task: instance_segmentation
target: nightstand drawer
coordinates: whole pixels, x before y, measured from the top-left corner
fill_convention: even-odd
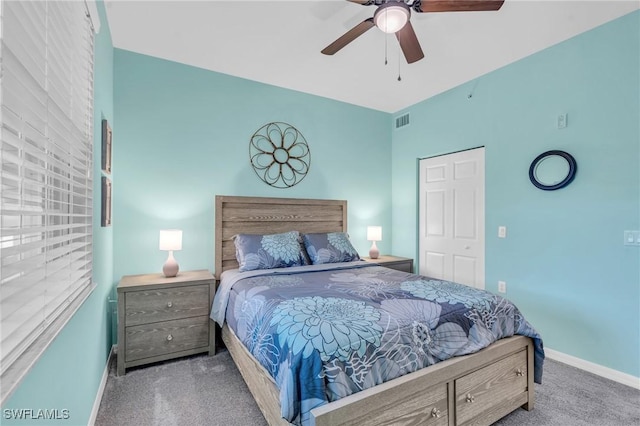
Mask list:
[[[374,259],[367,257],[363,257],[362,260],[370,263],[374,263],[379,265],[385,267],[403,272],[413,273],[413,259],[389,255],[380,255],[378,258]]]
[[[381,264],[381,266],[400,271],[402,272],[413,273],[413,268],[412,261],[405,261],[403,262],[398,262]]]
[[[489,424],[503,416],[495,417],[493,413],[498,413],[503,410],[508,413],[527,401],[527,351],[520,351],[497,362],[460,378],[455,381],[456,397],[456,418],[458,424],[463,424],[468,421],[474,420],[479,423]],[[501,407],[500,404],[509,404],[513,407]]]
[[[199,285],[197,286],[188,286],[150,290],[126,292],[125,325],[128,327],[134,325],[144,324],[205,315],[209,315],[209,285]]]
[[[127,327],[125,332],[126,346],[125,361],[128,362],[202,347],[207,347],[209,343],[209,316],[198,317]]]

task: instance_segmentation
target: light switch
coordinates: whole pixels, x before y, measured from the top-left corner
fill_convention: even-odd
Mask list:
[[[625,231],[624,234],[625,244],[633,244],[634,242],[634,238],[633,231]]]
[[[561,113],[563,114],[559,114],[557,118],[557,128],[559,129],[563,129],[567,127],[568,123],[568,114],[566,113]]]
[[[498,237],[501,238],[506,238],[507,229],[506,226],[499,226],[498,231]]]
[[[624,233],[624,245],[631,246],[640,246],[640,231],[634,230],[625,230]]]

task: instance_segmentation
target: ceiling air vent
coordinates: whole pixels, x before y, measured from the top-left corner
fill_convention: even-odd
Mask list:
[[[397,117],[396,116],[395,124],[395,128],[398,129],[406,126],[410,124],[409,117],[409,113],[407,113],[401,116]]]

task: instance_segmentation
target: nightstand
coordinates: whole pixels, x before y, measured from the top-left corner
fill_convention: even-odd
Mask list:
[[[368,262],[372,263],[376,263],[382,266],[404,272],[413,273],[413,259],[407,258],[388,255],[381,255],[376,259],[372,259],[368,257],[363,257],[362,259]]]
[[[117,287],[118,305],[118,340],[117,375],[124,375],[127,368],[208,351],[210,355],[215,354],[215,328],[209,317],[214,294],[216,281],[212,274],[206,270],[180,272],[176,277],[168,278],[161,274],[130,275],[122,277]]]

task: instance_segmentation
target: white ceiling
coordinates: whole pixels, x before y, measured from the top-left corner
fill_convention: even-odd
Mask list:
[[[506,0],[502,8],[495,12],[412,13],[411,20],[426,58],[409,66],[403,59],[399,63],[399,46],[394,36],[387,36],[389,64],[384,66],[385,35],[375,27],[333,56],[322,55],[321,50],[356,24],[373,15],[376,6],[363,6],[343,0],[222,1],[106,0],[106,9],[114,46],[119,48],[366,107],[392,113],[454,87],[519,59],[640,8],[639,1],[595,1],[591,0],[545,1]],[[399,65],[402,81],[397,81]]]

